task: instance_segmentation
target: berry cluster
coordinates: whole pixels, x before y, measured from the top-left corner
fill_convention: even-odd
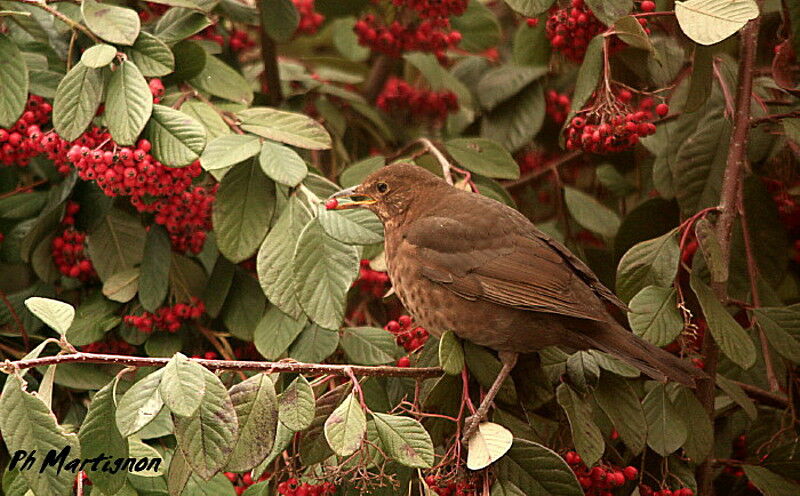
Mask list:
[[[333,495],[336,491],[336,486],[330,482],[326,482],[314,485],[309,483],[301,483],[295,478],[291,478],[278,484],[277,490],[279,495],[286,496],[324,496]]]
[[[656,130],[656,126],[652,121],[657,114],[660,118],[668,114],[670,108],[664,103],[655,105],[653,99],[649,97],[641,99],[637,111],[631,110],[628,103],[632,97],[629,91],[623,89],[614,101],[610,101],[591,109],[583,110],[580,115],[573,118],[566,130],[566,147],[571,150],[578,149],[599,154],[623,151],[635,145],[641,137],[652,135]]]
[[[571,6],[555,10],[546,22],[546,34],[553,48],[561,53],[568,59],[580,64],[585,55],[589,42],[598,34],[605,31],[605,27],[595,16],[583,0],[571,0]]]
[[[219,357],[217,353],[213,351],[208,351],[203,353],[203,355],[196,354],[191,356],[191,358],[196,359],[215,360],[219,359]]]
[[[169,5],[150,2],[145,2],[145,8],[139,10],[139,16],[142,22],[142,23],[146,23],[152,19],[159,17],[165,13],[170,7]]]
[[[85,282],[95,277],[96,273],[92,263],[86,256],[86,234],[75,229],[75,216],[80,209],[80,205],[71,201],[67,203],[62,224],[66,226],[62,233],[51,241],[51,256],[60,273],[66,276],[78,279]]]
[[[414,87],[404,80],[394,77],[390,77],[376,100],[376,105],[381,109],[390,113],[396,113],[406,118],[416,120],[422,119],[439,123],[443,122],[449,113],[458,111],[458,99],[454,92],[448,90],[434,91]]]
[[[467,0],[392,0],[393,4],[398,7],[404,7],[416,11],[419,17],[424,18],[459,16],[465,12],[468,2]]]
[[[254,481],[250,473],[245,473],[240,476],[239,474],[231,472],[225,472],[224,474],[234,486],[236,494],[241,495],[251,486],[257,482],[265,480],[269,477],[269,473],[265,473],[258,481]]]
[[[198,319],[205,310],[205,304],[198,298],[192,297],[190,303],[178,303],[172,306],[159,308],[155,313],[145,312],[140,315],[129,315],[124,317],[124,322],[135,327],[141,331],[146,333],[150,333],[157,329],[167,331],[171,333],[177,332],[180,328],[183,322],[189,319]]]
[[[396,343],[410,353],[422,347],[428,339],[429,335],[428,331],[422,327],[418,326],[413,326],[413,319],[407,315],[401,315],[397,320],[393,320],[388,322],[384,329],[396,336]]]
[[[383,297],[386,293],[389,282],[389,278],[387,273],[373,270],[371,269],[369,260],[361,260],[358,279],[355,282],[356,287],[364,294],[379,298]]]
[[[302,34],[309,35],[315,34],[326,18],[315,10],[315,0],[292,0],[297,10],[300,15],[300,19],[298,27],[296,31],[296,35]]]
[[[125,355],[135,355],[137,350],[134,346],[121,339],[109,338],[103,341],[98,341],[81,347],[81,351],[88,353],[110,354]]]
[[[457,31],[451,31],[449,19],[445,17],[436,17],[422,20],[418,25],[405,25],[395,20],[388,26],[381,24],[373,14],[367,14],[355,23],[354,30],[358,37],[359,43],[376,51],[398,59],[403,53],[412,51],[431,52],[442,58],[446,50],[456,46],[462,39],[461,33]]]
[[[570,111],[571,101],[570,97],[565,94],[561,94],[551,88],[546,94],[546,113],[553,121],[555,123],[560,126],[564,123]]]
[[[48,122],[52,109],[51,105],[38,96],[30,95],[23,113],[10,129],[0,129],[0,163],[9,166],[14,165],[27,166],[31,158],[39,153],[39,142],[41,134],[40,126]]]
[[[476,494],[476,487],[474,482],[466,480],[449,480],[445,481],[438,477],[433,475],[425,476],[425,482],[432,492],[439,496],[471,496]]]
[[[681,488],[674,490],[667,489],[663,489],[656,491],[651,488],[648,485],[642,484],[639,487],[639,491],[641,496],[694,496],[694,491],[689,488]]]
[[[595,466],[590,469],[586,466],[578,453],[574,451],[568,451],[564,457],[566,461],[576,476],[584,492],[587,496],[612,496],[612,491],[626,484],[626,482],[635,480],[638,476],[638,471],[634,466],[629,466],[622,468],[616,468],[609,466]]]
[[[523,174],[540,170],[544,167],[548,159],[548,153],[539,148],[531,148],[522,152],[516,156],[516,161],[519,165],[521,174]]]

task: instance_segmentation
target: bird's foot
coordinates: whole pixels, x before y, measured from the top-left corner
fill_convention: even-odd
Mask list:
[[[480,423],[485,420],[483,417],[476,414],[468,417],[464,421],[464,429],[461,441],[463,445],[464,444],[468,444],[470,438],[474,435],[477,430]]]

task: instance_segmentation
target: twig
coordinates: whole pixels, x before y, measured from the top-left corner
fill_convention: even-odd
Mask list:
[[[375,60],[367,77],[364,89],[364,95],[368,102],[374,102],[377,98],[384,86],[390,74],[393,63],[392,59],[384,54],[380,54]]]
[[[441,368],[435,367],[413,368],[389,366],[365,366],[307,363],[291,361],[270,362],[266,361],[214,360],[190,358],[190,359],[211,370],[260,371],[268,373],[279,373],[284,372],[310,374],[327,374],[348,377],[348,367],[354,375],[363,376],[420,377],[425,378],[437,377],[443,374]],[[78,352],[26,360],[8,361],[3,364],[3,369],[25,369],[63,363],[90,363],[137,367],[157,367],[166,365],[170,358],[146,357]]]
[[[5,306],[6,306],[10,314],[16,325],[23,340],[24,347],[26,352],[30,351],[30,347],[29,336],[19,315],[13,305],[8,298],[7,294],[4,291],[0,290],[0,298]]]
[[[752,119],[750,125],[754,127],[764,123],[771,122],[784,119],[800,117],[800,110],[790,111],[790,112],[768,115],[757,118]]]
[[[452,175],[452,166],[445,156],[441,152],[429,139],[422,137],[417,140],[417,142],[423,145],[427,151],[431,153],[437,160],[441,166],[444,178],[448,184],[453,185],[454,183]]]
[[[737,385],[752,399],[766,406],[769,406],[781,409],[786,409],[789,405],[789,399],[785,396],[773,392],[767,391],[747,383],[736,381],[730,381]]]
[[[284,98],[281,85],[277,55],[276,44],[265,28],[265,18],[270,15],[270,9],[269,0],[259,0],[257,3],[260,14],[261,22],[260,36],[261,44],[261,58],[263,63],[264,69],[262,76],[267,92],[267,102],[273,106],[277,106],[281,104]]]
[[[102,43],[101,39],[97,37],[94,33],[85,26],[73,20],[56,9],[39,0],[13,0],[13,1],[30,5],[37,7],[49,13],[73,29],[79,30],[82,32],[96,43]]]
[[[38,186],[39,186],[48,182],[48,179],[40,179],[30,184],[18,187],[11,191],[0,194],[0,199],[4,199],[15,195],[19,193],[26,192],[33,189]]]
[[[565,153],[542,168],[524,175],[517,179],[512,181],[506,181],[501,184],[507,189],[513,189],[522,186],[539,178],[549,173],[552,169],[556,169],[565,164],[577,158],[583,154],[581,150],[576,150]]]

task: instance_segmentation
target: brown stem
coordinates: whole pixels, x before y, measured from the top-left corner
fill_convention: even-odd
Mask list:
[[[780,409],[786,409],[789,405],[789,399],[785,396],[773,392],[767,391],[747,383],[736,381],[730,381],[737,385],[752,399],[766,406],[770,406]]]
[[[270,373],[279,373],[284,372],[308,374],[325,374],[349,377],[348,369],[355,375],[364,376],[420,377],[424,378],[437,377],[443,374],[441,368],[435,367],[413,368],[389,366],[365,366],[307,363],[288,361],[271,362],[261,361],[219,360],[196,359],[190,359],[211,370],[258,371]],[[157,367],[166,365],[170,358],[145,357],[78,352],[26,360],[19,360],[3,364],[4,370],[25,369],[63,363],[90,363],[136,367]]]
[[[267,102],[272,106],[277,106],[281,104],[284,98],[281,85],[277,55],[276,45],[274,40],[269,35],[265,27],[265,18],[270,15],[269,10],[268,0],[259,0],[257,3],[261,18],[260,41],[261,39],[261,56],[264,68],[262,75],[266,91]]]
[[[578,150],[565,153],[544,167],[526,174],[515,180],[502,182],[503,186],[507,189],[514,189],[533,181],[549,173],[552,169],[556,169],[561,166],[581,156],[583,152]]]
[[[0,290],[0,298],[5,306],[6,306],[10,314],[16,325],[23,340],[24,347],[26,352],[30,350],[30,346],[29,337],[24,325],[20,317],[4,291]]]
[[[445,156],[441,152],[429,139],[422,137],[417,140],[417,142],[423,145],[426,151],[430,152],[437,160],[441,166],[444,178],[448,184],[453,185],[454,183],[451,171],[452,170],[452,166]]]
[[[751,126],[755,127],[761,124],[769,122],[773,122],[784,119],[791,118],[795,118],[800,117],[800,111],[795,110],[788,112],[768,115],[757,118],[751,119]]]
[[[15,195],[16,194],[29,191],[40,185],[47,183],[49,181],[46,179],[40,179],[30,184],[18,187],[11,191],[0,194],[0,199],[4,199]]]
[[[41,9],[49,13],[67,25],[74,30],[76,29],[81,31],[96,43],[102,43],[101,39],[97,37],[94,33],[85,26],[73,20],[56,9],[38,0],[12,0],[16,2],[27,4]]]
[[[364,93],[365,98],[370,102],[374,102],[377,98],[384,86],[386,81],[390,75],[393,64],[393,60],[385,54],[380,54],[375,60],[365,82]]]

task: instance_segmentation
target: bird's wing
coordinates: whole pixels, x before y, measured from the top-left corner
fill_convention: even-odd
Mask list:
[[[450,217],[425,217],[411,222],[403,237],[416,252],[423,276],[446,287],[458,295],[471,300],[480,299],[511,307],[593,320],[604,320],[604,316],[598,312],[595,295],[585,281],[577,276],[568,260],[541,239],[523,234],[507,223],[475,226],[473,220],[469,224]]]

